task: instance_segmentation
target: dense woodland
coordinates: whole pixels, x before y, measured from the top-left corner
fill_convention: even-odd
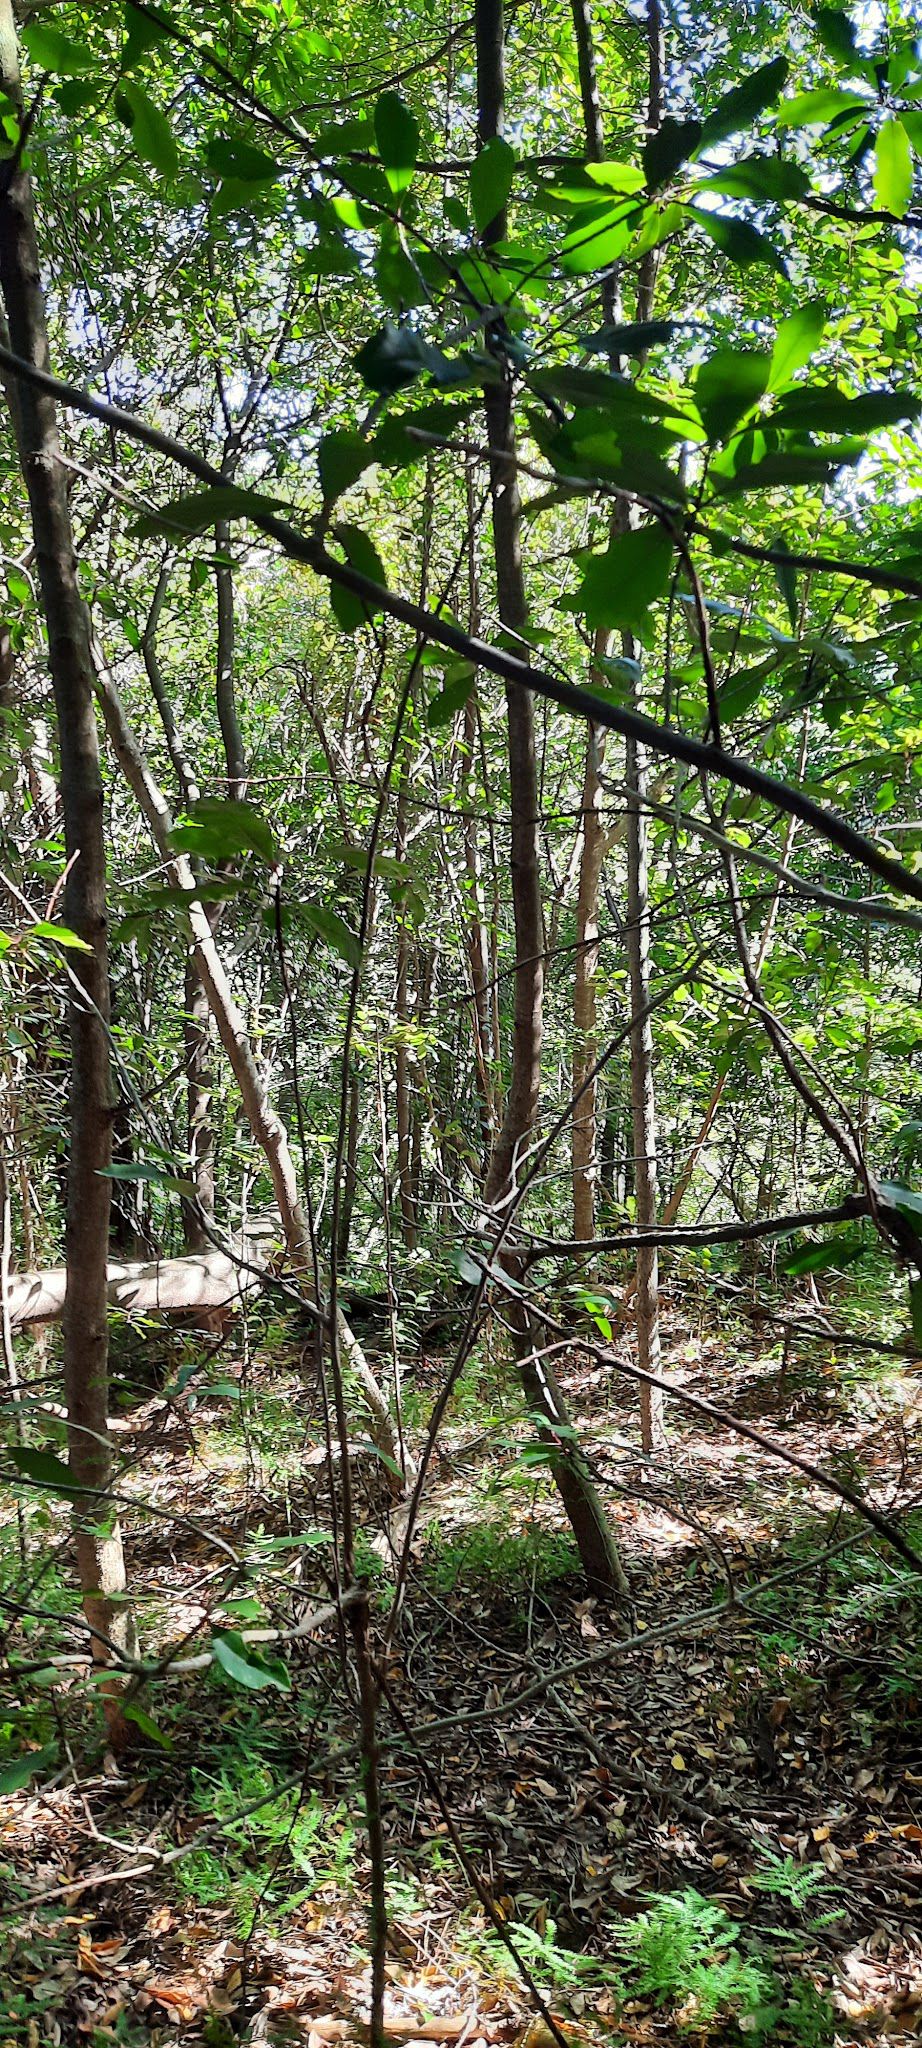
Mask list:
[[[0,1409],[0,2042],[17,2046],[240,2042],[713,2043],[753,2037],[798,2048],[914,2038],[921,2006],[922,1552],[922,981],[922,391],[922,22],[912,0],[821,7],[778,0],[451,0],[319,11],[307,0],[0,0],[0,881]]]

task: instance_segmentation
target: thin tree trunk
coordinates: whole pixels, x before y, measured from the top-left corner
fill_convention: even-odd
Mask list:
[[[183,1201],[184,1243],[189,1252],[202,1251],[209,1242],[203,1218],[214,1217],[214,1133],[211,1118],[213,1086],[210,1064],[209,1006],[192,951],[188,952],[185,963],[183,1005],[183,1035],[186,1078],[187,1144],[191,1175],[196,1188],[196,1202]],[[200,792],[194,772],[183,745],[157,653],[157,631],[168,584],[171,564],[168,558],[161,567],[142,642],[142,652],[154,700],[159,713],[181,800],[186,806],[197,802]],[[219,645],[218,668],[222,664]]]
[[[588,727],[580,819],[582,838],[577,899],[577,944],[574,964],[571,1164],[574,1237],[589,1240],[595,1234],[596,1202],[599,1179],[598,1146],[598,1082],[594,1072],[597,1055],[598,898],[606,845],[602,814],[603,793],[601,776],[607,735],[602,727]],[[589,0],[571,0],[587,158],[596,162],[604,160],[605,143]],[[606,686],[600,664],[610,650],[612,634],[601,627],[594,636],[590,686]],[[619,286],[612,273],[603,282],[601,290],[603,320],[612,325],[619,315]],[[616,506],[611,522],[614,533],[624,517]]]
[[[635,1184],[635,1218],[638,1229],[654,1229],[657,1220],[658,1198],[657,1143],[653,1032],[650,1011],[651,983],[650,959],[651,933],[648,875],[647,751],[630,738],[625,743],[627,798],[627,928],[632,1124]],[[636,1328],[638,1363],[643,1370],[659,1375],[661,1364],[658,1251],[654,1245],[638,1249],[636,1273]],[[662,123],[663,29],[659,0],[647,0],[648,84],[647,134],[653,136]],[[664,1438],[664,1399],[662,1391],[642,1382],[640,1390],[641,1439],[647,1454],[661,1448]],[[642,260],[638,287],[637,320],[644,323],[652,316],[657,258],[652,250]],[[640,648],[626,636],[623,651],[639,665]],[[642,689],[638,682],[632,692],[633,707],[642,710]]]
[[[347,1130],[343,1177],[343,1186],[339,1220],[337,1250],[340,1263],[344,1265],[348,1256],[357,1182],[357,1168],[360,1101],[359,1066],[353,1057],[349,1079]]]
[[[675,1221],[693,1176],[699,1158],[706,1144],[729,1079],[729,1067],[717,1079],[712,1089],[700,1124],[663,1212],[661,1222],[666,1227]],[[781,904],[782,879],[779,875],[753,961],[756,974],[760,973],[770,949]],[[789,864],[797,829],[797,819],[791,816],[787,824],[781,857],[783,867]],[[805,717],[796,778],[801,781],[805,772],[807,753],[808,722]],[[744,989],[741,1006],[742,1014],[746,1015],[752,1006],[752,995]]]
[[[220,1039],[235,1078],[251,1133],[266,1158],[290,1262],[307,1279],[313,1266],[308,1226],[300,1203],[297,1177],[287,1132],[270,1099],[255,1059],[245,1022],[234,998],[205,908],[194,896],[195,879],[187,857],[173,850],[171,842],[172,819],[168,805],[143,758],[100,652],[94,661],[94,682],[113,749],[161,854],[170,883],[189,892],[188,913],[196,965]],[[400,1473],[399,1442],[388,1404],[355,1337],[340,1310],[336,1311],[339,1349],[360,1384],[370,1412],[372,1436],[394,1477]]]
[[[409,1022],[410,932],[403,910],[397,906],[397,929],[395,993],[395,1015],[397,1027],[397,1040],[395,1050],[395,1102],[397,1149],[397,1180],[403,1242],[407,1251],[412,1253],[416,1240],[416,1207],[412,1182],[412,1119],[409,1048],[407,1040]],[[395,858],[405,863],[407,847],[407,824],[405,794],[406,762],[404,762],[397,794],[395,841]]]
[[[538,845],[538,797],[533,697],[523,686],[513,685],[506,690],[512,843],[511,868],[516,957],[512,1072],[504,1119],[487,1174],[486,1202],[502,1213],[515,1195],[538,1116],[543,1026],[544,932]],[[570,1432],[571,1426],[560,1391],[536,1356],[536,1327],[524,1293],[511,1296],[509,1316],[523,1387],[550,1453],[551,1468],[569,1519],[589,1585],[607,1599],[623,1593],[625,1582],[616,1547],[584,1460]],[[528,620],[520,547],[520,508],[510,385],[506,378],[485,389],[498,609],[504,629],[522,636]],[[477,0],[475,19],[480,148],[502,133],[504,118],[503,0]],[[482,239],[488,247],[503,239],[507,228],[503,210],[487,228]],[[486,339],[502,361],[502,333],[492,328]],[[514,1259],[506,1258],[507,1271],[516,1279]]]
[[[108,1430],[108,1323],[106,1294],[113,1101],[109,1068],[109,978],[106,942],[106,876],[102,789],[87,616],[80,593],[54,401],[25,383],[17,394],[13,422],[30,505],[57,718],[65,841],[69,865],[62,915],[87,949],[74,955],[73,970],[82,992],[69,994],[71,1086],[66,1232],[67,1294],[64,1316],[64,1366],[70,1470],[79,1492],[77,1504],[77,1568],[96,1661],[108,1663],[107,1639],[126,1649],[134,1649],[134,1628],[126,1602],[123,1544],[110,1497],[112,1461]],[[0,197],[0,280],[12,347],[17,355],[47,371],[49,355],[29,174],[16,162],[6,165]],[[0,0],[0,87],[19,110],[22,105],[15,23],[11,0]],[[108,1691],[111,1734],[124,1736],[115,1691]]]

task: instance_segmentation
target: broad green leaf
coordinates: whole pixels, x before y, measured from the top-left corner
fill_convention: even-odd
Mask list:
[[[808,386],[800,386],[780,399],[772,415],[772,424],[800,430],[846,434],[867,433],[881,427],[914,421],[922,410],[922,402],[915,394],[904,391],[872,390],[849,398],[836,385]]]
[[[796,571],[790,562],[781,559],[774,562],[774,574],[787,611],[792,631],[796,635],[799,623]],[[782,536],[777,536],[774,542],[775,551],[783,557],[789,552]]]
[[[436,729],[451,722],[455,715],[467,702],[475,683],[475,669],[469,664],[464,664],[464,672],[447,680],[442,690],[430,701],[427,712],[427,723],[430,729]]]
[[[864,1255],[865,1247],[863,1240],[857,1237],[829,1239],[825,1244],[814,1244],[794,1253],[785,1260],[782,1269],[788,1277],[797,1277],[801,1275],[849,1265]]]
[[[166,178],[176,177],[179,167],[178,149],[168,120],[143,89],[132,79],[124,77],[116,101],[116,110],[129,128],[134,146],[140,158]]]
[[[911,204],[913,188],[913,164],[909,138],[901,121],[894,117],[884,120],[878,134],[875,149],[874,190],[878,205],[901,219]]]
[[[134,1700],[129,1700],[122,1709],[124,1717],[138,1727],[143,1735],[167,1752],[171,1752],[174,1746],[172,1740],[143,1708]]]
[[[829,53],[850,69],[855,68],[855,60],[858,56],[855,29],[853,23],[845,12],[835,8],[822,6],[814,9],[814,18],[819,38]]]
[[[257,186],[273,182],[280,176],[280,167],[276,160],[245,139],[213,137],[208,142],[205,153],[205,159],[208,170],[217,177],[244,185]]]
[[[183,495],[152,514],[145,514],[135,522],[134,531],[142,538],[177,535],[198,536],[211,531],[217,524],[248,518],[258,519],[277,510],[284,501],[233,485],[221,485]]]
[[[787,79],[789,68],[787,57],[780,56],[762,65],[740,84],[726,92],[703,124],[701,147],[705,149],[746,127],[777,99]]]
[[[813,126],[828,126],[831,122],[848,113],[859,115],[867,111],[868,101],[853,92],[822,86],[797,95],[783,104],[776,117],[776,126],[780,128],[799,128]]]
[[[820,489],[828,484],[841,463],[822,455],[783,450],[769,453],[756,463],[738,465],[730,475],[719,475],[712,469],[711,480],[723,496],[744,491],[780,487],[795,488],[812,486]]]
[[[199,855],[214,863],[233,859],[243,853],[254,852],[270,866],[278,865],[279,851],[270,827],[253,805],[246,801],[212,798],[203,798],[189,805],[184,816],[174,828],[171,838],[173,846]]]
[[[721,689],[719,694],[720,708],[723,718],[730,722],[744,715],[762,696],[768,676],[774,669],[776,663],[773,659],[767,663],[760,663],[753,669],[738,671]]]
[[[643,322],[631,322],[602,327],[591,334],[579,337],[580,345],[587,353],[602,353],[612,356],[643,356],[652,348],[669,341],[682,324],[672,318]]]
[[[779,156],[754,155],[743,159],[714,175],[696,182],[695,191],[708,191],[752,199],[758,202],[781,202],[803,198],[810,190],[809,178],[801,166]]]
[[[703,229],[731,262],[743,268],[755,265],[765,265],[786,278],[787,270],[785,262],[770,240],[748,223],[736,218],[692,207],[688,210],[698,226]]]
[[[36,1773],[46,1771],[58,1762],[58,1752],[55,1746],[46,1747],[26,1753],[3,1766],[0,1770],[0,1797],[6,1797],[25,1787]]]
[[[724,441],[744,416],[757,404],[767,387],[771,359],[762,353],[725,349],[718,351],[701,366],[695,382],[694,397],[710,441]]]
[[[357,937],[339,914],[327,906],[309,901],[301,904],[300,909],[305,923],[355,971],[360,969],[362,962],[362,949]]]
[[[631,631],[645,646],[650,644],[650,606],[667,588],[673,560],[673,541],[660,525],[650,525],[612,539],[605,553],[593,557],[586,563],[577,601],[591,630],[598,627]]]
[[[92,951],[91,946],[68,927],[57,923],[40,920],[31,928],[30,937],[49,940],[67,949],[81,951],[87,953]]]
[[[637,166],[616,161],[606,160],[598,162],[588,162],[583,166],[585,177],[591,186],[598,186],[628,195],[642,191],[645,183],[644,174]]]
[[[74,77],[93,70],[97,64],[93,54],[85,45],[77,43],[52,26],[33,21],[21,30],[20,39],[31,60],[37,67],[63,77]]]
[[[169,1170],[154,1163],[143,1162],[115,1163],[104,1169],[98,1169],[100,1177],[120,1182],[157,1184],[172,1192],[193,1199],[197,1192],[194,1182],[176,1175]]]
[[[395,195],[405,190],[411,183],[419,151],[420,131],[415,118],[399,93],[390,89],[380,96],[374,109],[374,133],[378,153],[386,169],[388,182]]]
[[[322,437],[317,451],[318,469],[322,494],[326,503],[332,503],[356,481],[375,459],[373,446],[355,430],[340,429],[332,431]]]
[[[341,524],[336,527],[335,536],[342,547],[349,565],[369,580],[386,588],[386,573],[380,557],[372,541],[361,529],[352,525]],[[331,583],[330,588],[331,605],[338,623],[346,632],[353,632],[367,623],[369,619],[379,615],[380,607],[374,600],[364,598],[339,584]]]
[[[124,16],[125,41],[121,55],[121,68],[123,72],[130,69],[157,43],[168,41],[173,31],[173,26],[168,16],[158,9],[156,20],[141,12],[130,0],[126,0]]]
[[[211,1641],[211,1647],[215,1660],[232,1682],[249,1690],[260,1690],[272,1687],[285,1691],[290,1690],[290,1678],[286,1668],[280,1659],[263,1657],[255,1647],[246,1644],[240,1635],[231,1631],[214,1632]]]
[[[470,174],[470,199],[472,213],[478,232],[482,235],[506,207],[514,177],[516,165],[515,153],[505,138],[497,136],[487,141],[477,155]]]
[[[416,330],[408,325],[386,322],[357,352],[354,362],[363,380],[371,389],[384,394],[391,394],[411,384],[428,366],[425,344]]]
[[[643,209],[627,201],[616,208],[608,208],[596,216],[582,217],[566,237],[561,247],[560,256],[561,267],[566,274],[581,275],[605,268],[623,255],[630,242],[633,228]]]
[[[774,393],[785,387],[795,372],[810,362],[818,347],[824,330],[827,308],[823,300],[813,299],[806,302],[781,322],[777,331],[767,389]]]
[[[29,601],[31,594],[31,585],[28,578],[20,571],[13,569],[7,573],[7,591],[12,601],[20,606],[26,605]]]
[[[922,1194],[903,1185],[887,1180],[883,1180],[879,1183],[880,1191],[886,1201],[896,1208],[904,1211],[914,1219],[922,1216]]]
[[[13,1463],[26,1479],[33,1481],[42,1488],[71,1501],[79,1490],[75,1485],[69,1467],[52,1453],[18,1445],[9,1447],[9,1455]]]
[[[696,119],[678,120],[668,116],[655,134],[648,138],[643,148],[642,157],[648,188],[653,192],[670,180],[675,172],[687,161],[702,140],[702,123]]]

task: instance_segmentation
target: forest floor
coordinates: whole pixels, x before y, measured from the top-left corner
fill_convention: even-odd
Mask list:
[[[388,2021],[398,2039],[546,2045],[550,2039],[499,1931],[504,1930],[570,2041],[613,2039],[649,2047],[765,2036],[804,2047],[917,2039],[922,2020],[922,1601],[910,1567],[810,1478],[712,1419],[670,1402],[668,1449],[653,1462],[641,1458],[631,1383],[574,1355],[564,1379],[605,1485],[631,1584],[631,1613],[614,1616],[584,1593],[545,1472],[529,1458],[529,1424],[489,1361],[467,1369],[429,1480],[405,1607],[389,1651],[381,1733],[390,1920]],[[55,1502],[33,1511],[32,1617],[9,1631],[6,1654],[33,1667],[0,1716],[10,1755],[28,1742],[51,1753],[42,1784],[0,1798],[0,2044],[204,2042],[359,2040],[368,1997],[367,1862],[354,1744],[356,1723],[333,1632],[284,1646],[287,1674],[255,1691],[221,1668],[162,1680],[138,1698],[137,1748],[120,1766],[103,1755],[84,1679],[45,1662],[71,1647],[74,1595],[63,1559],[67,1508]],[[131,1404],[124,1425],[127,1545],[146,1651],[154,1654],[202,1625],[292,1627],[327,1591],[329,1498],[295,1357],[277,1331],[253,1334],[245,1362],[236,1337],[181,1396]],[[714,1332],[676,1305],[665,1321],[664,1367],[683,1388],[719,1401],[785,1451],[822,1464],[922,1541],[920,1430],[922,1384],[905,1359],[800,1333],[782,1351],[777,1329],[738,1322]],[[362,1556],[383,1614],[389,1573],[372,1541],[383,1525],[380,1482],[362,1499]],[[406,1387],[407,1432],[418,1440],[446,1365],[422,1356]]]

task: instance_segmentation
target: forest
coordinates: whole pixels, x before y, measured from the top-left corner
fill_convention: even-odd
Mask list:
[[[922,455],[922,20],[915,0],[392,0],[326,13],[309,0],[0,0],[0,2048],[456,2043],[456,2048],[841,2048],[918,2042],[922,2009]]]

